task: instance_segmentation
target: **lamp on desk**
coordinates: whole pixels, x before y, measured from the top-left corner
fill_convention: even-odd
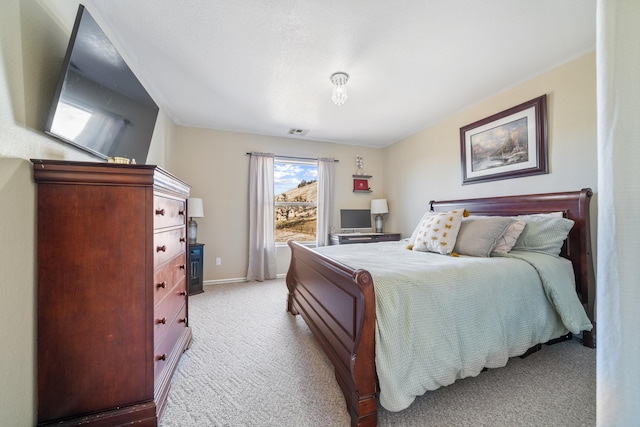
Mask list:
[[[388,213],[388,205],[386,199],[372,199],[371,202],[371,213],[376,215],[375,220],[375,229],[376,233],[383,233],[383,219],[382,214]]]
[[[198,198],[188,198],[188,212],[190,219],[188,223],[188,244],[195,244],[197,241],[197,223],[192,218],[200,218],[204,217],[203,204],[202,199]]]

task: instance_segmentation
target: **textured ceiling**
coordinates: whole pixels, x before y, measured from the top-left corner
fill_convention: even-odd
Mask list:
[[[459,0],[455,1],[413,0],[326,0],[322,1],[266,0],[88,0],[85,5],[111,38],[156,101],[176,124],[198,127],[286,137],[289,128],[309,129],[308,135],[296,138],[380,147],[386,146],[507,88],[527,80],[595,49],[595,0]],[[347,86],[350,98],[340,107],[331,102],[330,74],[343,70],[351,76]],[[60,0],[40,0],[61,16],[60,21],[72,20],[78,3]]]

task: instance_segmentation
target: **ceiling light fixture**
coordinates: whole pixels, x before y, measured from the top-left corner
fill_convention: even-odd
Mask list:
[[[332,92],[332,98],[333,102],[337,105],[343,105],[348,97],[346,86],[349,78],[348,74],[344,72],[337,72],[331,75],[330,79],[333,85]]]

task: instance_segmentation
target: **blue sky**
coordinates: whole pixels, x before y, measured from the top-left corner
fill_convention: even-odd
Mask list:
[[[291,189],[297,187],[302,180],[310,181],[317,180],[317,164],[280,163],[276,161],[274,164],[274,195],[278,195]]]

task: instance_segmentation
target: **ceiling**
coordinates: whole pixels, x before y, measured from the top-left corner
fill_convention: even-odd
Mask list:
[[[306,0],[87,0],[84,4],[112,40],[158,104],[179,125],[287,137],[290,128],[309,130],[306,136],[294,138],[376,147],[385,147],[497,93],[514,86],[595,49],[596,0],[468,0],[446,1],[424,0]],[[330,75],[338,70],[349,73],[348,99],[342,107],[332,104]],[[41,0],[70,30],[78,3],[64,0]]]

